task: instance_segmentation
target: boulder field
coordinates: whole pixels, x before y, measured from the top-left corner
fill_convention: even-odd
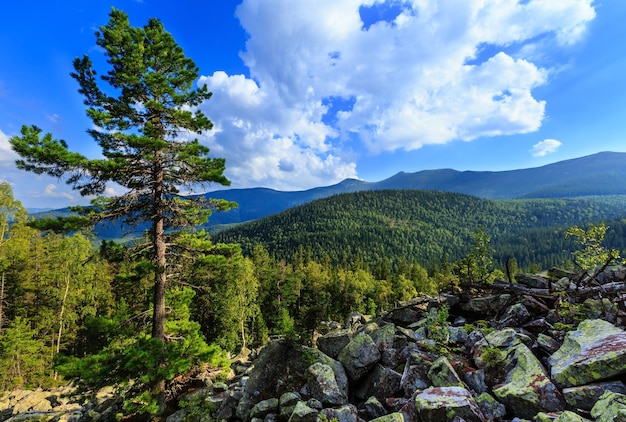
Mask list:
[[[343,323],[325,323],[306,346],[290,339],[275,339],[260,349],[233,361],[231,377],[226,381],[204,379],[202,386],[177,397],[177,410],[167,416],[167,422],[211,420],[285,422],[333,421],[344,422],[373,421],[381,422],[496,421],[626,421],[626,324],[624,280],[626,273],[623,268],[611,268],[592,286],[576,286],[572,275],[554,270],[542,275],[519,275],[515,283],[497,282],[492,285],[468,285],[437,297],[421,297],[376,316],[353,314]],[[17,421],[32,418],[72,421],[107,420],[116,401],[108,396],[97,403],[77,405],[67,401],[70,410],[64,411],[58,394],[42,392],[27,403],[28,393],[7,392],[0,399],[1,420]]]

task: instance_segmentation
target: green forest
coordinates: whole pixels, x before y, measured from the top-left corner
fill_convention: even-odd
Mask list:
[[[156,18],[141,27],[131,27],[126,13],[112,9],[109,22],[96,32],[96,43],[107,58],[108,70],[98,74],[88,56],[75,59],[73,73],[93,127],[87,131],[103,152],[96,159],[68,150],[68,144],[35,126],[23,125],[20,134],[9,139],[21,169],[62,179],[84,196],[94,197],[89,207],[72,207],[75,214],[57,219],[34,220],[14,197],[10,184],[0,181],[0,390],[47,387],[70,382],[91,391],[103,386],[115,386],[124,403],[121,413],[145,420],[164,413],[174,379],[199,366],[226,369],[233,354],[264,345],[272,335],[306,342],[321,321],[342,320],[355,311],[373,315],[422,294],[432,295],[463,283],[490,283],[500,277],[511,281],[514,272],[557,265],[584,270],[600,256],[615,257],[624,250],[624,197],[541,200],[490,201],[459,194],[423,191],[377,191],[340,195],[313,202],[264,219],[226,230],[212,237],[202,228],[213,213],[230,210],[237,204],[181,193],[213,182],[228,187],[224,159],[209,157],[209,148],[186,136],[210,130],[213,124],[196,106],[212,97],[205,85],[197,86],[198,69]],[[113,221],[132,227],[146,227],[145,236],[126,243],[96,240],[93,227]],[[124,193],[113,197],[103,195],[111,182],[122,187]],[[602,239],[615,250],[607,254],[599,245]]]
[[[280,259],[290,260],[295,250],[304,245],[308,255],[317,260],[329,260],[334,264],[348,266],[357,261],[363,262],[371,268],[384,259],[394,266],[402,261],[416,263],[432,271],[444,260],[457,261],[465,255],[475,233],[483,230],[489,235],[495,261],[501,266],[509,258],[515,258],[521,269],[544,268],[565,264],[573,247],[572,241],[564,236],[565,230],[571,226],[604,221],[611,227],[606,239],[608,246],[622,250],[626,247],[623,239],[626,196],[607,196],[567,199],[488,200],[455,193],[409,190],[361,192],[337,195],[297,207],[282,213],[220,232],[214,236],[215,241],[240,244],[247,255],[259,243]]]
[[[500,201],[489,201],[458,194],[420,191],[384,191],[337,195],[222,233],[213,239],[202,230],[182,232],[177,238],[180,254],[169,262],[167,336],[183,339],[181,347],[173,348],[171,358],[179,363],[171,371],[186,369],[201,357],[224,366],[226,354],[261,345],[272,335],[307,338],[322,321],[343,320],[354,310],[371,315],[422,294],[433,294],[467,281],[490,281],[505,276],[502,251],[509,251],[513,260],[542,269],[547,261],[573,269],[572,253],[578,249],[575,239],[565,237],[566,227],[617,218],[621,208],[616,197],[601,204],[597,199]],[[95,385],[148,374],[134,353],[149,347],[154,268],[149,256],[133,246],[104,241],[97,243],[91,233],[85,230],[70,234],[33,228],[33,222],[13,196],[8,184],[2,183],[0,203],[1,240],[0,259],[2,302],[0,332],[0,389],[50,386],[78,376]],[[606,231],[606,244],[623,249],[623,220]],[[466,272],[468,259],[472,261],[476,274]],[[241,244],[225,242],[236,235]],[[245,239],[245,230],[259,234]],[[524,256],[534,257],[537,261],[522,261]]]

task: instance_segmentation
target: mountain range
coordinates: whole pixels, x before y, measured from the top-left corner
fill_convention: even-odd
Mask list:
[[[231,189],[206,193],[207,197],[223,199],[237,202],[239,207],[226,213],[215,214],[211,218],[211,225],[243,222],[258,219],[314,200],[338,194],[368,190],[396,190],[400,189],[419,190],[430,190],[461,193],[487,199],[567,198],[596,195],[619,195],[626,194],[626,153],[618,152],[602,152],[593,155],[558,162],[540,167],[506,171],[459,171],[451,169],[427,170],[412,173],[400,172],[393,176],[378,182],[368,182],[355,179],[347,179],[334,185],[301,191],[280,191],[264,188]]]
[[[347,179],[337,184],[300,191],[281,191],[265,188],[229,189],[204,193],[206,197],[238,202],[239,207],[226,212],[217,213],[212,215],[208,226],[217,226],[241,223],[262,218],[322,198],[344,193],[373,190],[428,190],[460,193],[488,199],[566,198],[601,195],[626,195],[626,152],[602,152],[592,155],[558,162],[540,167],[506,171],[459,171],[451,169],[425,170],[412,173],[400,172],[391,177],[378,182],[370,182],[354,179]],[[100,236],[106,238],[119,238],[123,232],[115,225],[95,229]],[[66,213],[67,209],[34,214],[36,217],[55,216]]]

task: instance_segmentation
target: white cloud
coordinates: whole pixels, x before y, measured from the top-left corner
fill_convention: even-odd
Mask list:
[[[9,142],[9,137],[0,129],[0,168],[15,168],[15,160],[19,158],[17,154],[13,151]]]
[[[532,156],[537,157],[541,157],[554,152],[563,144],[559,141],[554,139],[546,139],[542,141],[535,144],[531,150]]]
[[[51,183],[47,185],[46,186],[44,190],[43,195],[43,196],[47,197],[56,198],[62,198],[70,200],[74,200],[75,199],[73,195],[68,192],[57,191],[57,185]]]
[[[399,150],[414,150],[430,144],[444,144],[454,140],[470,141],[480,137],[526,133],[538,130],[545,116],[545,100],[533,97],[533,89],[547,83],[552,69],[538,62],[544,50],[578,42],[595,14],[591,0],[529,1],[507,0],[420,0],[393,2],[399,14],[392,19],[363,23],[359,9],[381,6],[386,0],[263,0],[244,0],[237,9],[237,15],[249,36],[242,58],[249,69],[251,78],[218,72],[200,79],[215,95],[202,108],[215,124],[215,130],[204,138],[215,155],[227,158],[227,175],[241,185],[270,185],[276,188],[303,188],[357,176],[353,152],[367,149],[370,154]],[[343,99],[343,109],[333,109],[327,105],[332,98]]]

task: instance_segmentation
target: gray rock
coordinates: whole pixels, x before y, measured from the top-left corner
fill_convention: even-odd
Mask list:
[[[432,364],[428,372],[428,376],[431,381],[431,384],[435,387],[448,387],[455,386],[464,387],[463,383],[453,367],[445,356],[441,356]]]
[[[318,417],[319,411],[310,407],[304,402],[298,402],[295,407],[288,421],[289,422],[316,422]]]
[[[320,416],[323,415],[328,421],[347,422],[357,422],[359,418],[358,417],[358,411],[355,405],[347,404],[337,408],[325,408],[320,411]]]
[[[465,328],[461,326],[450,326],[449,328],[450,340],[451,342],[463,344],[468,340],[469,334]]]
[[[498,400],[506,405],[508,410],[514,415],[527,418],[531,418],[540,412],[551,412],[563,410],[565,405],[562,395],[547,375],[545,370],[533,353],[523,343],[510,348],[508,356],[509,363],[505,382],[493,388],[493,393]]]
[[[334,406],[342,405],[347,403],[348,399],[347,395],[339,388],[332,368],[328,365],[321,363],[315,363],[308,368],[306,374],[308,391],[311,396],[321,401],[323,405]]]
[[[506,351],[515,346],[520,344],[524,344],[528,346],[532,345],[533,341],[531,338],[524,334],[516,332],[513,328],[506,328],[501,330],[497,330],[489,334],[482,339],[475,343],[472,352],[475,363],[480,368],[486,366],[481,357],[482,350],[487,347],[495,347]]]
[[[586,410],[591,410],[600,397],[607,391],[611,391],[615,393],[626,395],[626,385],[620,381],[614,381],[610,382],[606,382],[574,387],[564,388],[562,391],[565,401],[574,408]]]
[[[486,419],[491,421],[496,420],[503,418],[506,414],[506,408],[503,404],[499,402],[492,396],[485,392],[478,396],[475,400],[478,406]]]
[[[372,396],[367,399],[363,405],[366,420],[370,420],[374,419],[379,418],[386,415],[387,411],[383,405],[375,396]]]
[[[185,410],[181,409],[180,409],[166,418],[166,422],[181,422],[185,421],[186,414]]]
[[[544,277],[538,275],[530,274],[516,274],[515,279],[518,283],[532,288],[545,289],[549,289],[550,280]]]
[[[410,364],[410,360],[407,360],[400,382],[400,388],[404,393],[408,397],[412,396],[416,390],[422,390],[428,388],[429,386],[428,370],[430,366],[422,363]]]
[[[499,312],[503,307],[507,305],[510,295],[506,294],[500,295],[489,295],[482,297],[472,298],[462,305],[461,306],[463,310],[480,315],[491,314]]]
[[[364,333],[358,333],[341,352],[338,359],[344,367],[350,379],[354,381],[360,380],[380,359],[380,352],[369,335]]]
[[[296,392],[286,392],[281,395],[279,399],[279,413],[282,417],[287,418],[291,415],[297,403],[303,399],[300,394]]]
[[[316,342],[318,349],[330,357],[336,359],[341,351],[350,341],[350,329],[342,329],[340,330],[331,332],[318,338]]]
[[[501,327],[518,327],[522,325],[528,321],[531,317],[531,315],[527,308],[521,303],[517,303],[507,308],[501,318],[499,319],[498,324]]]
[[[458,417],[467,422],[484,422],[486,419],[470,393],[467,389],[460,387],[432,387],[418,394],[415,399],[415,407],[422,421],[437,422],[448,422]]]
[[[379,400],[384,402],[387,398],[395,396],[400,389],[401,374],[389,368],[387,368],[379,364],[376,365],[376,366],[356,390],[355,394],[358,399],[363,400],[370,396],[374,396]]]
[[[539,348],[547,354],[551,355],[557,351],[560,348],[561,344],[551,337],[540,332],[537,336],[536,342]]]
[[[323,409],[323,405],[320,400],[313,398],[311,398],[306,402],[307,406],[308,406],[314,409],[319,410]]]
[[[565,387],[580,386],[591,382],[595,382],[615,376],[626,373],[626,332],[605,321],[596,319],[582,321],[579,325],[577,330],[568,332],[560,349],[549,357],[549,361],[553,380],[560,386]]]
[[[488,391],[488,387],[485,380],[485,374],[484,369],[473,369],[471,368],[464,372],[464,381],[467,386],[475,393],[480,394]]]
[[[408,420],[404,418],[404,414],[397,412],[388,415],[382,416],[378,418],[374,419],[373,419],[369,422],[404,422]]]
[[[271,398],[269,399],[263,400],[255,404],[252,408],[250,412],[250,418],[263,418],[271,413],[277,413],[279,408],[279,400],[276,398]]]
[[[345,328],[354,328],[367,323],[367,321],[363,314],[362,314],[358,312],[355,312],[348,316],[344,325]]]
[[[603,394],[591,410],[591,416],[594,417],[596,422],[622,422],[626,421],[626,395],[621,394],[608,391]]]

